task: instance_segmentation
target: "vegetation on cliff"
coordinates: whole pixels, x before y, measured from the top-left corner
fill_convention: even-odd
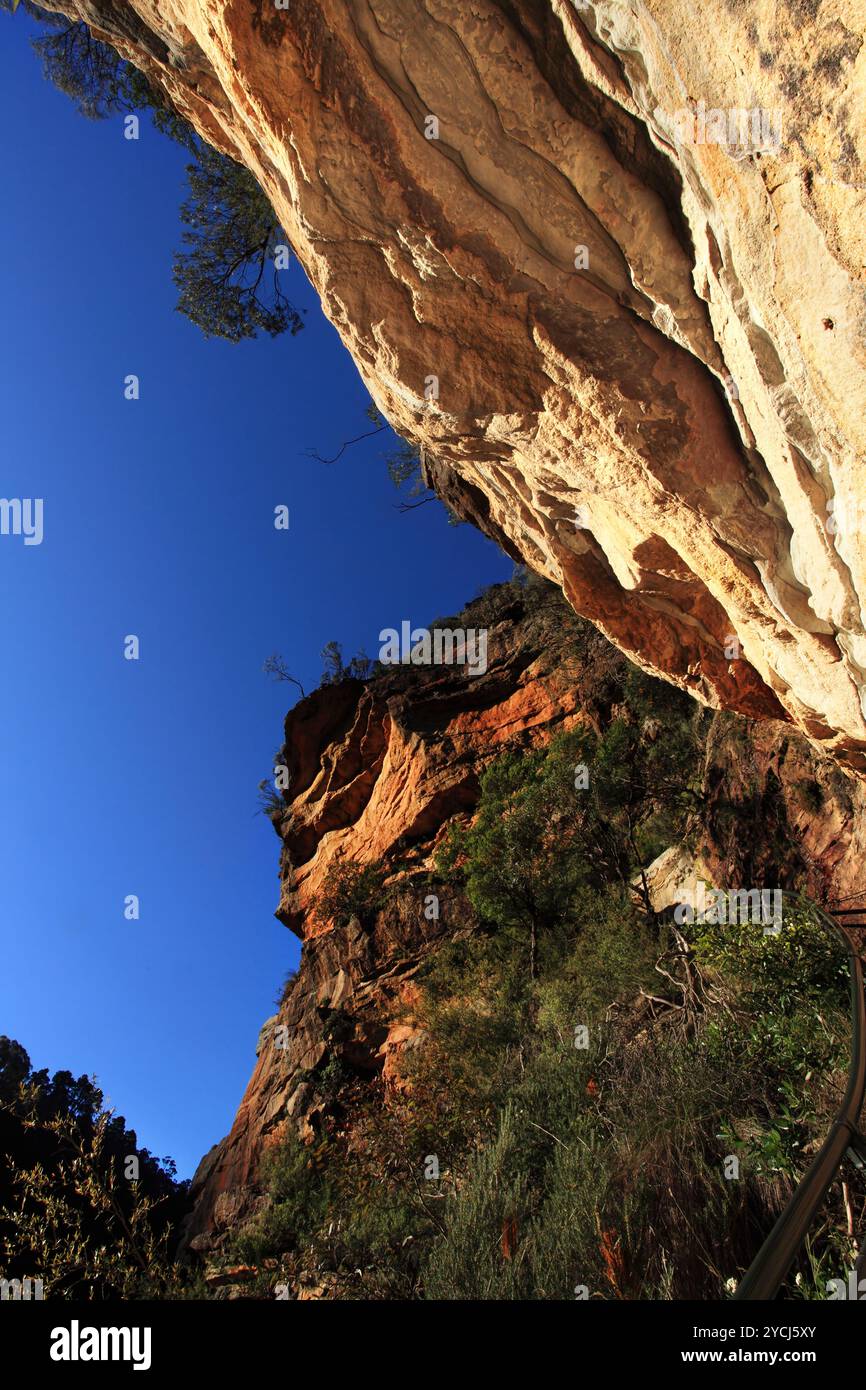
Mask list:
[[[560,652],[548,680],[573,680],[566,659],[576,657],[582,719],[544,743],[509,749],[485,768],[475,808],[452,815],[424,872],[396,855],[378,862],[334,861],[317,894],[316,915],[335,932],[391,932],[404,917],[446,902],[446,922],[418,959],[391,1019],[373,1018],[370,1047],[360,1047],[351,1001],[318,1004],[317,1058],[297,1078],[306,1137],[289,1132],[259,1155],[256,1214],[229,1231],[216,1258],[251,1296],[272,1297],[278,1285],[296,1295],[351,1298],[548,1299],[721,1298],[732,1290],[825,1133],[844,1081],[849,1037],[845,959],[806,908],[789,907],[778,935],[757,924],[681,923],[654,910],[647,869],[661,850],[723,833],[725,802],[707,794],[708,750],[739,738],[753,863],[793,888],[802,867],[780,795],[765,803],[748,771],[749,728],[721,721],[676,690],[635,670],[569,611],[551,587],[523,575],[482,595],[458,617],[464,623],[520,621],[523,641]],[[11,1272],[47,1271],[57,1293],[188,1296],[226,1287],[222,1269],[203,1285],[197,1263],[171,1264],[184,1200],[168,1169],[143,1154],[139,1188],[119,1185],[116,1164],[136,1146],[122,1122],[101,1114],[101,1096],[87,1084],[34,1076],[11,1044],[3,1063],[6,1132],[16,1157],[2,1227]],[[818,1298],[850,1266],[866,1185],[856,1173],[835,1187],[819,1227],[790,1277],[788,1295]],[[390,1023],[405,1024],[414,1041],[388,1070],[370,1062]],[[424,675],[403,669],[369,676],[397,693]],[[53,1146],[53,1165],[22,1145],[27,1134]],[[284,1006],[299,982],[293,975],[281,997]]]
[[[594,717],[544,747],[506,753],[484,774],[476,813],[453,819],[428,880],[390,884],[415,902],[448,886],[458,894],[445,941],[422,962],[406,1017],[424,1032],[388,1082],[355,1070],[341,1041],[353,1031],[340,1009],[330,1016],[327,1060],[313,1076],[319,1107],[315,1142],[290,1141],[269,1152],[262,1174],[265,1207],[236,1237],[232,1256],[258,1269],[262,1293],[284,1278],[290,1287],[333,1297],[534,1298],[720,1298],[733,1289],[827,1129],[844,1078],[850,1041],[845,957],[806,909],[787,908],[782,932],[768,935],[759,924],[685,926],[654,912],[644,870],[668,845],[700,840],[711,812],[701,797],[707,740],[716,736],[716,717],[618,659],[585,700]],[[836,1188],[811,1245],[791,1275],[789,1295],[825,1297],[824,1282],[847,1268],[853,1254],[852,1215],[866,1191],[856,1176]],[[329,882],[325,916],[371,920],[377,897],[357,898],[362,866],[347,864]],[[783,875],[792,870],[792,834],[780,812],[764,830]],[[534,589],[534,622],[557,622],[561,600]],[[485,603],[500,617],[510,586],[503,586],[469,607],[473,620]],[[756,805],[755,842],[763,834]]]
[[[278,272],[288,266],[289,249],[278,219],[260,186],[244,166],[208,145],[135,66],[122,58],[114,48],[96,39],[85,21],[72,19],[27,1],[0,0],[0,8],[24,11],[41,26],[33,46],[42,63],[45,77],[73,100],[81,114],[98,121],[119,115],[137,120],[148,113],[156,129],[174,141],[192,157],[187,167],[188,195],[180,207],[183,249],[174,256],[173,278],[178,290],[177,308],[208,336],[219,336],[235,343],[263,332],[276,336],[287,331],[293,336],[303,328],[303,318],[284,293]],[[127,21],[134,27],[137,15]]]
[[[580,887],[548,923],[538,980],[531,980],[525,938],[485,925],[450,942],[429,962],[414,1010],[427,1034],[406,1062],[403,1086],[397,1090],[344,1073],[335,1090],[321,1083],[330,1118],[311,1146],[293,1139],[269,1153],[261,1175],[268,1200],[261,1215],[236,1236],[233,1256],[260,1269],[258,1289],[265,1294],[277,1279],[333,1297],[485,1299],[722,1298],[731,1291],[826,1130],[848,1065],[846,964],[808,913],[791,913],[777,938],[752,925],[731,933],[699,927],[687,942],[670,924],[652,923],[619,885],[600,890]],[[788,1295],[824,1298],[826,1281],[848,1268],[853,1254],[849,1210],[866,1200],[864,1185],[856,1177],[829,1203],[822,1226],[792,1277]]]

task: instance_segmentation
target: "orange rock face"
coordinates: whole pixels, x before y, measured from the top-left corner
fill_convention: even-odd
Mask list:
[[[330,865],[344,857],[363,864],[396,856],[401,847],[424,846],[424,865],[440,828],[453,814],[475,807],[482,768],[506,747],[526,744],[578,719],[578,671],[555,667],[557,649],[520,653],[513,648],[519,630],[504,622],[490,630],[491,657],[486,674],[472,677],[454,666],[385,676],[368,686],[358,680],[321,688],[293,710],[286,721],[284,755],[291,782],[291,801],[283,824],[282,891],[277,916],[306,940],[332,925],[318,918],[315,906]]]
[[[400,1061],[406,1049],[424,1044],[413,1011],[418,967],[454,931],[472,928],[471,908],[455,889],[437,880],[438,916],[426,914],[434,852],[450,819],[473,812],[485,767],[503,751],[534,747],[581,721],[601,730],[621,708],[626,661],[586,624],[578,624],[555,591],[522,599],[505,586],[471,609],[473,623],[490,622],[487,672],[472,679],[463,668],[410,667],[323,687],[299,703],[286,718],[283,755],[292,777],[284,814],[273,819],[282,843],[279,917],[303,939],[301,967],[278,1011],[261,1029],[256,1065],[229,1135],[204,1158],[194,1181],[196,1205],[187,1237],[198,1251],[219,1247],[221,1236],[249,1219],[262,1199],[257,1179],[263,1152],[293,1131],[311,1140],[334,1119],[316,1079],[337,1058],[358,1087],[378,1086],[384,1098],[404,1084]],[[784,724],[716,718],[705,743],[703,812],[694,825],[694,847],[671,846],[673,879],[696,857],[706,878],[724,885],[799,883],[818,899],[860,891],[866,788]],[[320,910],[322,890],[332,865],[347,861],[362,865],[383,861],[391,891],[363,920],[331,921]]]
[[[711,704],[766,718],[782,715],[857,769],[866,766],[863,499],[864,420],[864,13],[863,0],[763,0],[747,7],[709,0],[699,9],[670,0],[294,0],[283,10],[263,0],[55,0],[136,62],[207,139],[246,164],[268,192],[295,250],[378,405],[402,434],[422,446],[430,479],[453,506],[562,587],[570,602],[634,659]],[[384,735],[370,709],[370,737]]]
[[[256,1173],[262,1154],[291,1128],[310,1139],[317,1131],[322,1106],[310,1075],[337,1054],[360,1077],[382,1076],[386,1086],[400,1086],[399,1057],[418,1037],[411,1015],[413,976],[424,957],[468,913],[464,901],[453,915],[454,890],[437,886],[439,917],[425,917],[428,872],[441,831],[451,818],[475,808],[484,767],[505,750],[529,747],[582,720],[597,722],[604,712],[605,671],[624,665],[602,637],[574,620],[558,596],[532,611],[505,590],[491,604],[487,672],[471,677],[462,666],[394,668],[367,682],[352,679],[321,688],[299,703],[286,718],[283,755],[291,780],[284,817],[273,820],[282,842],[279,917],[304,940],[301,968],[280,1009],[261,1029],[256,1065],[229,1135],[204,1158],[195,1179],[197,1205],[187,1239],[203,1250],[257,1209]],[[329,869],[341,860],[363,865],[379,860],[400,879],[397,891],[369,920],[338,923],[321,917],[316,904]],[[483,608],[476,608],[473,625],[484,623]]]

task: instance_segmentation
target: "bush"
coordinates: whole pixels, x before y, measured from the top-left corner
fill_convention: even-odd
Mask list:
[[[299,1248],[309,1241],[325,1220],[333,1198],[333,1189],[325,1172],[322,1153],[305,1145],[294,1135],[267,1151],[260,1165],[259,1182],[267,1196],[267,1206],[233,1241],[233,1253],[239,1260],[256,1264]]]
[[[279,989],[274,1003],[279,1010],[287,1001],[292,990],[298,978],[299,969],[296,967],[288,970]]]
[[[46,1297],[96,1299],[176,1296],[185,1280],[172,1258],[180,1221],[187,1208],[187,1184],[177,1184],[172,1160],[159,1160],[138,1146],[135,1132],[127,1129],[123,1118],[104,1108],[102,1093],[90,1078],[59,1070],[50,1080],[47,1071],[32,1071],[27,1053],[19,1044],[0,1036],[0,1263],[0,1278],[36,1275],[43,1280]]]
[[[847,970],[844,953],[811,912],[793,904],[780,936],[764,935],[761,927],[699,924],[693,930],[693,952],[648,921],[621,891],[583,888],[551,936],[545,969],[531,990],[515,988],[514,959],[491,930],[446,945],[421,976],[420,1018],[428,1032],[427,1046],[414,1058],[412,1078],[426,1096],[436,1079],[445,1102],[435,1126],[452,1153],[455,1195],[445,1208],[445,1232],[430,1242],[421,1274],[428,1298],[572,1298],[577,1285],[596,1298],[721,1297],[750,1261],[826,1131],[838,1101],[839,1080],[847,1065]],[[851,1257],[831,1206],[821,1239],[799,1263],[800,1283],[788,1288],[809,1291],[826,1268],[836,1271]],[[741,1164],[739,1181],[727,1180],[723,1165],[734,1155]],[[575,1024],[589,1027],[589,1047],[575,1047]]]
[[[847,957],[840,943],[812,909],[785,898],[782,926],[778,933],[765,932],[762,925],[748,922],[724,923],[696,922],[691,933],[698,960],[729,977],[737,986],[741,1002],[755,1017],[766,1013],[790,1015],[801,1008],[805,1001],[844,1008],[848,990]]]
[[[477,928],[447,942],[418,971],[412,1013],[425,1032],[425,1044],[403,1056],[404,1087],[385,1096],[381,1084],[334,1073],[333,1087],[346,1115],[316,1151],[290,1146],[269,1177],[271,1199],[241,1253],[257,1260],[289,1252],[333,1278],[334,1297],[573,1300],[576,1290],[596,1299],[723,1298],[750,1261],[835,1113],[847,1044],[847,1000],[843,961],[812,916],[794,907],[779,938],[748,928],[696,927],[691,951],[636,909],[625,891],[578,890],[564,919],[548,934],[544,972],[530,984],[521,950],[505,948],[495,928]],[[808,1297],[851,1260],[837,1197],[832,1197],[824,1225],[786,1291]],[[346,1023],[337,1010],[325,1030],[338,1041]],[[439,1180],[424,1180],[425,1155],[438,1158]],[[863,1180],[848,1179],[853,1201],[866,1197]],[[739,1159],[739,1180],[727,1181],[724,1164]],[[588,1028],[588,1046],[577,1046],[576,1024]]]
[[[340,927],[346,926],[353,915],[363,919],[375,910],[380,901],[385,875],[384,869],[380,861],[363,866],[349,860],[337,860],[329,868],[316,901],[315,908],[317,916],[323,921],[329,921]]]
[[[348,679],[369,680],[377,671],[379,665],[362,650],[357,653],[347,662],[343,660],[341,643],[330,640],[322,650],[323,671],[320,683],[323,686],[337,683]]]
[[[492,1132],[480,1126],[458,1166],[457,1194],[447,1206],[444,1236],[431,1244],[422,1275],[427,1296],[439,1298],[573,1298],[575,1286],[584,1286],[592,1298],[719,1298],[750,1261],[804,1167],[811,1145],[825,1130],[836,1103],[833,1088],[779,1080],[779,1056],[746,1046],[739,1020],[721,1008],[696,1016],[689,1035],[673,1029],[674,1009],[654,1021],[621,1003],[640,983],[664,993],[661,976],[650,986],[654,951],[637,919],[624,914],[609,952],[603,931],[584,933],[575,952],[540,989],[542,1005],[522,1037],[520,1055],[500,1087],[501,1102]],[[447,1033],[434,1036],[443,1091],[464,1109],[465,1097],[452,1080],[470,1077],[463,1034],[455,1051]],[[827,1010],[821,1026],[815,1015],[797,1014],[798,1048],[820,1057],[826,1030],[844,1033],[840,1012]],[[797,963],[805,993],[820,987],[821,963],[813,976],[805,956]],[[571,1026],[575,1020],[589,1024],[589,1048],[575,1048]],[[740,1181],[726,1181],[722,1163],[733,1153],[742,1161]],[[620,995],[619,1013],[604,1006],[607,964],[612,968],[609,1001]],[[830,1070],[840,1057],[836,1048],[826,1062]]]

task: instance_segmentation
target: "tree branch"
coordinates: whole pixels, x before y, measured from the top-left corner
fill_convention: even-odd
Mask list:
[[[334,457],[329,459],[322,456],[316,451],[311,449],[305,451],[307,456],[312,458],[319,462],[326,464],[331,464],[339,460],[345,450],[355,444],[384,431],[388,428],[387,423],[373,430],[355,438],[344,442]]]

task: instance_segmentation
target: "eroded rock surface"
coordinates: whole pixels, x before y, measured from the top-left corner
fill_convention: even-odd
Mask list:
[[[423,447],[430,478],[452,505],[561,586],[571,603],[634,659],[715,705],[758,716],[786,717],[855,768],[866,768],[863,500],[864,410],[864,0],[709,0],[699,8],[668,0],[294,0],[280,11],[268,0],[57,0],[142,67],[207,139],[247,164],[266,189],[309,276],[378,404],[400,432]]]
[[[294,1130],[312,1144],[335,1123],[349,1128],[369,1085],[387,1104],[390,1086],[401,1085],[401,1054],[424,1041],[412,1015],[415,973],[447,936],[475,926],[471,907],[456,889],[429,877],[435,851],[450,821],[473,813],[484,768],[503,751],[534,747],[580,722],[600,731],[622,714],[627,663],[596,631],[575,619],[556,591],[531,585],[524,598],[505,585],[469,607],[464,622],[489,625],[489,670],[473,679],[461,668],[409,667],[321,688],[295,706],[286,719],[283,755],[292,777],[284,812],[272,818],[282,844],[279,917],[303,939],[300,970],[259,1035],[254,1070],[229,1135],[204,1158],[194,1181],[196,1204],[188,1237],[196,1251],[215,1250],[255,1212],[263,1198],[258,1166],[268,1147]],[[866,787],[783,722],[748,720],[725,713],[710,717],[695,772],[703,797],[682,841],[672,845],[651,873],[658,909],[678,900],[683,880],[696,874],[724,888],[796,888],[823,902],[862,891]],[[370,916],[338,923],[321,914],[322,889],[333,864],[347,860],[363,866],[381,860],[387,871],[385,893]],[[337,1062],[344,1086],[336,1113],[321,1082]],[[435,881],[439,917],[424,914]]]
[[[397,668],[367,682],[348,680],[321,688],[296,705],[286,719],[283,757],[292,777],[284,816],[274,815],[274,826],[282,842],[280,917],[304,942],[300,969],[277,1013],[265,1022],[257,1042],[255,1067],[230,1134],[203,1159],[195,1179],[196,1209],[187,1238],[201,1251],[252,1214],[259,1199],[255,1177],[262,1153],[292,1127],[309,1141],[317,1134],[324,1107],[315,1077],[336,1057],[358,1078],[383,1075],[389,1082],[398,1053],[418,1040],[414,1026],[403,1015],[419,963],[454,929],[466,930],[473,917],[467,903],[444,884],[437,883],[438,917],[425,916],[433,856],[444,828],[453,817],[474,810],[484,768],[504,751],[530,747],[581,721],[597,728],[609,715],[623,659],[587,624],[578,624],[554,590],[523,600],[505,588],[473,605],[470,622],[488,624],[488,671],[471,678],[462,666]],[[381,860],[389,874],[382,905],[367,919],[340,923],[321,916],[316,903],[330,867],[341,860],[363,865]]]

